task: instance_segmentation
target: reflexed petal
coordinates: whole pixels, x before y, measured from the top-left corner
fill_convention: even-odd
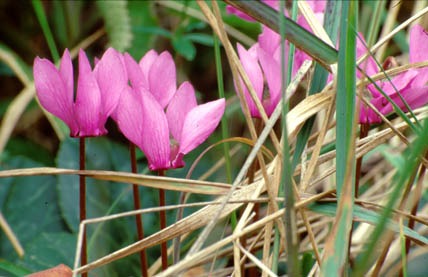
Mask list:
[[[324,12],[326,7],[327,1],[323,0],[309,0],[311,1],[307,1],[308,5],[310,6],[314,13],[322,13]]]
[[[194,89],[192,85],[188,82],[184,82],[179,88],[175,94],[167,108],[166,116],[168,121],[169,129],[172,135],[176,141],[180,141],[181,132],[183,127],[184,122],[187,114],[190,110],[197,106],[197,103]]]
[[[142,122],[143,110],[142,99],[139,91],[135,91],[128,87],[126,91],[122,94],[118,105],[117,107],[115,120],[119,128],[125,137],[130,141],[141,148],[142,143],[143,129],[143,120]]]
[[[166,116],[163,109],[153,96],[148,92],[143,91],[142,96],[143,110],[142,108],[143,132],[141,142],[139,146],[146,156],[148,161],[150,170],[166,169],[170,168],[170,142],[168,125]]]
[[[62,120],[68,125],[70,129],[76,129],[76,123],[74,119],[73,106],[73,95],[70,96],[66,86],[62,79],[60,74],[54,65],[50,61],[36,57],[34,63],[34,68],[33,70],[36,92],[41,105],[48,111]]]
[[[417,79],[418,72],[415,70],[409,70],[405,72],[398,75],[392,79],[392,83],[389,81],[385,81],[383,84],[382,88],[385,93],[389,95],[392,95],[397,93],[397,91],[401,91],[405,89],[406,87],[410,87],[412,80]],[[379,97],[383,97],[380,93]]]
[[[153,50],[150,50],[143,56],[139,63],[139,65],[143,73],[144,79],[145,84],[149,85],[149,73],[151,68],[153,64],[157,58],[159,56],[157,52]],[[149,89],[149,87],[146,88]]]
[[[361,102],[361,107],[359,121],[361,123],[368,124],[381,123],[382,121],[381,119],[370,107],[366,106],[362,103]],[[381,98],[375,98],[377,99],[373,99],[370,101],[378,110],[382,108]]]
[[[406,89],[400,92],[402,96],[410,107],[410,108],[415,109],[424,105],[428,102],[428,87],[419,87],[421,88]],[[398,106],[401,109],[405,112],[408,111],[398,94],[397,93],[393,95],[392,94],[391,98]],[[388,102],[380,111],[384,114],[390,114],[393,110],[392,105]]]
[[[98,63],[95,67],[94,72],[98,85],[101,95],[102,107],[101,111],[106,118],[114,111],[118,103],[120,96],[127,86],[127,77],[125,68],[124,68],[118,52],[112,48],[109,48],[105,53]]]
[[[415,25],[411,28],[410,32],[409,53],[409,59],[410,63],[420,62],[428,60],[428,34],[421,25]]]
[[[224,113],[225,107],[225,99],[220,99],[218,100],[209,102],[205,104],[200,105],[192,109],[188,114],[185,120],[182,132],[181,139],[179,142],[180,148],[179,153],[186,154],[194,149],[207,139],[209,135],[213,132],[218,125]]]
[[[263,90],[263,85],[264,81],[263,78],[263,74],[259,65],[256,54],[256,50],[255,45],[248,51],[243,48],[239,43],[237,47],[240,58],[241,64],[242,62],[243,67],[247,74],[259,99],[262,100]],[[243,89],[244,95],[251,113],[251,117],[260,117],[260,114],[256,106],[249,93],[247,88],[244,84],[242,80],[240,80],[242,89]]]
[[[166,52],[161,53],[157,59],[153,63],[149,72],[149,90],[156,99],[161,105],[163,109],[168,105],[171,99],[176,91],[176,70],[174,62],[169,52],[165,51]]]
[[[245,20],[250,21],[256,21],[253,19],[248,15],[243,12],[242,12],[234,7],[227,5],[226,8],[227,13],[229,14],[233,14]]]
[[[75,113],[79,126],[79,130],[72,130],[71,136],[75,137],[98,136],[108,133],[104,126],[107,119],[107,117],[103,115],[103,110],[101,104],[101,93],[96,80],[95,75],[92,71],[88,60],[85,53],[80,49],[79,56],[79,73],[75,106]]]
[[[144,88],[146,91],[148,88],[148,84],[145,83],[145,80],[141,69],[137,62],[127,53],[126,52],[123,56],[126,69],[128,77],[131,83],[131,86],[136,89]]]
[[[360,64],[360,68],[365,71],[368,76],[372,76],[378,72],[378,68],[376,62],[373,57],[370,55]],[[365,54],[366,54],[368,50],[367,47],[366,41],[365,41],[363,36],[360,32],[357,37],[356,54],[358,58],[359,58]],[[363,76],[357,69],[357,75],[359,78],[363,77]]]
[[[264,25],[262,27],[262,33],[259,35],[258,40],[259,46],[268,53],[273,54],[280,46],[280,35]]]
[[[266,53],[263,49],[259,48],[258,52],[260,64],[263,70],[269,90],[269,96],[267,99],[263,99],[263,104],[266,112],[268,116],[270,116],[278,103],[281,97],[281,75],[280,64],[274,60],[273,56]]]
[[[66,95],[69,99],[66,101],[72,103],[74,98],[74,78],[72,61],[69,52],[66,48],[60,62],[60,67],[59,71],[62,79],[65,85],[67,91]]]

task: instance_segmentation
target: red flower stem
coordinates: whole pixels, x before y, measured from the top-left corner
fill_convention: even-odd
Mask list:
[[[359,184],[361,172],[361,169],[363,157],[359,157],[356,162],[355,177],[355,189],[354,193],[355,195],[355,199],[358,198],[359,192]],[[370,125],[366,123],[360,125],[360,133],[359,138],[361,139],[366,138],[370,129]],[[352,228],[351,226],[348,244],[348,256],[352,266],[351,252],[352,238],[353,229],[354,225],[354,220],[352,223]]]
[[[361,172],[361,168],[363,157],[361,157],[357,159],[356,164],[356,169],[355,176],[356,178],[355,183],[355,197],[356,199],[359,195],[359,183]],[[368,124],[361,124],[360,127],[360,134],[359,138],[362,139],[366,137],[367,137],[370,127],[370,125]]]
[[[424,179],[426,172],[426,168],[424,164],[422,162],[421,167],[419,173],[419,182]],[[407,237],[406,236],[405,241],[406,261],[410,250],[411,244],[411,240]],[[420,200],[420,198],[417,198],[411,211],[411,215],[416,216]],[[409,219],[408,225],[409,229],[413,229],[415,224],[415,221],[413,217]],[[415,190],[415,195],[417,195],[421,193],[422,188],[421,186],[417,186]],[[428,158],[428,151],[425,156],[425,158]],[[401,270],[400,274],[404,273]]]
[[[167,242],[165,241],[161,243],[161,254],[162,266],[162,270],[166,270],[168,267],[168,259],[167,246]],[[166,214],[165,210],[161,210],[159,214],[160,216],[160,226],[161,230],[165,229],[166,227]],[[165,192],[163,189],[159,189],[159,206],[163,208],[166,204],[165,203]],[[159,170],[158,172],[158,176],[165,176],[165,171],[163,170]]]
[[[80,218],[80,222],[86,219],[86,180],[85,176],[81,175],[79,177],[79,196]],[[79,140],[79,156],[80,170],[85,170],[85,138],[81,137]],[[86,234],[86,230],[84,230],[82,243],[81,260],[81,266],[87,265],[87,247]],[[88,277],[87,273],[82,273],[82,277]]]
[[[247,174],[248,180],[248,184],[250,184],[254,182],[255,173],[259,168],[259,164],[257,159],[255,160],[254,160],[249,169]],[[248,268],[248,272],[245,271],[245,267],[246,261],[244,261],[241,267],[241,273],[243,277],[244,277],[247,272],[249,277],[255,277],[259,275],[259,273],[257,267],[252,267]],[[255,118],[254,121],[255,128],[257,136],[259,136],[263,128],[263,121],[259,118]],[[260,203],[255,203],[253,208],[255,215],[254,214],[253,222],[255,222],[259,220],[260,216]],[[246,248],[247,242],[247,238],[245,235],[241,237],[241,243],[244,248]],[[255,253],[254,249],[250,252],[255,255]]]
[[[144,249],[139,253],[140,259],[141,273],[143,277],[148,277],[148,272],[146,254],[146,253]],[[132,173],[137,173],[137,166],[136,159],[135,146],[134,144],[130,142],[129,144],[129,148],[131,161],[131,169]],[[142,240],[144,237],[144,230],[142,222],[142,216],[141,214],[137,214],[135,218],[136,220],[136,224],[137,230],[138,240]],[[139,186],[135,184],[133,184],[133,194],[134,206],[135,210],[137,210],[141,209],[140,197],[139,190]]]

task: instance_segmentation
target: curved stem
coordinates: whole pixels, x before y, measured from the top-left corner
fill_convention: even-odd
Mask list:
[[[148,275],[147,264],[146,253],[144,248],[139,254],[140,258],[141,273],[143,277],[147,277]],[[137,173],[137,167],[135,150],[135,146],[134,144],[130,142],[129,144],[129,148],[131,161],[131,169],[132,173]],[[144,230],[142,220],[142,216],[141,214],[137,214],[135,218],[136,220],[136,224],[137,230],[138,240],[142,240],[144,237]],[[133,184],[133,191],[134,209],[137,210],[141,209],[140,197],[139,190],[139,186],[135,184]]]
[[[168,267],[168,259],[167,246],[167,242],[165,241],[161,243],[161,252],[162,266],[162,270],[166,270]],[[165,210],[161,210],[159,213],[160,217],[160,226],[161,230],[165,229],[166,227],[166,214]],[[159,189],[159,206],[162,207],[166,205],[165,202],[165,190],[161,189]],[[159,176],[165,176],[165,171],[163,170],[159,170],[158,173]]]
[[[86,219],[86,180],[85,176],[81,175],[79,177],[79,201],[80,215],[79,217],[81,222]],[[79,140],[79,156],[80,170],[85,170],[85,138],[81,137]],[[82,246],[81,257],[81,266],[87,265],[87,248],[86,233],[86,229],[83,234]],[[83,273],[81,277],[87,277],[87,273]]]

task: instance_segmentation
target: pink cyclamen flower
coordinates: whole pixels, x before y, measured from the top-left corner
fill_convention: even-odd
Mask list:
[[[59,118],[67,124],[70,130],[70,137],[79,137],[100,136],[106,134],[105,124],[108,118],[115,109],[118,103],[120,96],[126,85],[126,73],[122,65],[119,55],[116,50],[109,48],[92,71],[90,64],[85,53],[81,49],[79,52],[79,71],[76,94],[74,94],[74,82],[72,61],[68,49],[65,50],[61,60],[59,69],[57,69],[53,63],[46,59],[36,58],[34,62],[34,80],[38,99],[43,107],[48,111]]]
[[[262,26],[262,33],[259,35],[257,43],[247,50],[238,43],[237,47],[240,60],[252,84],[258,98],[261,102],[267,115],[270,116],[281,98],[281,49],[280,48],[281,36],[266,26]],[[312,58],[301,50],[297,49],[295,51],[291,76],[294,77],[299,69],[306,60],[310,60]],[[260,113],[257,108],[242,80],[240,80],[241,86],[252,117],[258,118],[261,117]],[[313,10],[317,18],[322,22],[323,20],[326,1],[307,1],[309,5]],[[303,16],[299,15],[297,19],[297,23],[309,31],[311,31],[309,25]],[[284,56],[286,65],[288,61],[289,43],[286,40],[285,47],[285,51]],[[272,6],[273,8],[278,9],[278,1],[269,1],[268,5]],[[229,8],[229,11],[234,11],[233,9]],[[238,90],[235,82],[236,92]],[[284,15],[288,16],[287,11]]]
[[[392,78],[391,81],[386,80],[375,82],[394,102],[397,106],[405,112],[408,111],[400,96],[405,100],[411,109],[420,107],[428,103],[428,68],[411,69]],[[428,35],[424,29],[418,25],[414,25],[410,31],[409,54],[409,62],[414,63],[428,60]],[[378,90],[372,83],[367,87],[372,97],[370,101],[382,114],[386,115],[393,112],[393,106]],[[370,124],[382,122],[381,118],[372,110],[362,103],[360,113],[360,123]],[[368,57],[366,73],[370,75],[377,73],[377,67],[372,57]],[[357,45],[357,54],[361,55],[366,51],[361,49]]]
[[[164,100],[160,103],[144,83],[145,74],[143,70],[127,53],[123,58],[131,85],[127,92],[123,94],[114,118],[123,134],[144,152],[148,161],[150,170],[157,170],[184,167],[183,156],[187,154],[205,141],[218,125],[225,109],[225,100],[221,99],[197,106],[195,92],[190,82],[185,82],[174,92],[170,101]]]
[[[279,101],[281,97],[281,93],[280,89],[281,85],[280,66],[279,59],[275,58],[279,55],[272,55],[266,51],[257,43],[247,50],[238,43],[237,47],[239,56],[243,67],[247,74],[249,79],[250,80],[258,98],[261,102],[267,115],[270,116]],[[259,118],[261,117],[260,113],[251,97],[249,92],[243,81],[240,79],[239,81],[244,94],[245,99],[250,111],[252,117]],[[267,84],[267,89],[265,83],[265,79]],[[239,91],[237,87],[235,91]]]
[[[254,19],[245,13],[234,7],[233,6],[227,5],[226,8],[227,13],[236,15],[237,16],[245,20],[250,21],[255,21]],[[264,3],[277,10],[278,10],[279,6],[279,4],[278,0],[262,0]]]

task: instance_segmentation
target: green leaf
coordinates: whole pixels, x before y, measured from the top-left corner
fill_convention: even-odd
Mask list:
[[[86,178],[87,190],[87,218],[95,218],[119,212],[133,210],[133,203],[130,185],[91,178]],[[92,260],[110,253],[133,242],[136,236],[135,221],[134,216],[88,226],[87,232],[88,246],[88,258]],[[130,171],[129,154],[126,148],[111,141],[104,137],[86,138],[86,168],[107,170]],[[77,232],[79,224],[79,178],[75,176],[65,176],[58,176],[58,186],[59,202],[64,219],[73,232]],[[61,143],[57,158],[57,167],[74,168],[79,168],[79,139],[67,138]],[[119,276],[134,275],[133,266],[137,264],[137,256],[132,256],[119,263],[112,264],[94,271],[93,275],[106,276],[113,276],[109,273],[113,272]],[[156,226],[154,218],[157,214],[150,214],[143,217],[146,226]],[[146,191],[142,189],[143,204],[146,208],[149,202],[143,201],[147,197],[153,197],[152,190]],[[153,228],[148,228],[147,233],[153,233]]]
[[[214,41],[212,36],[210,35],[199,33],[190,33],[192,34],[187,34],[183,36],[184,38],[197,43],[207,46],[212,46],[214,45]]]
[[[367,209],[360,206],[354,206],[353,217],[357,221],[365,222],[375,226],[377,226],[381,220],[382,214]],[[337,203],[315,203],[308,206],[308,209],[312,211],[333,217],[337,214]],[[408,228],[407,226],[403,226],[404,232],[405,235],[421,242],[428,245],[428,239],[412,229]],[[396,221],[389,219],[387,221],[386,227],[392,231],[398,234],[400,233],[400,228]]]
[[[19,266],[14,263],[10,262],[6,260],[0,259],[0,275],[3,276],[9,276],[18,277],[30,274],[31,273],[33,273],[30,270],[21,266]]]
[[[158,23],[158,19],[153,8],[154,1],[128,1],[128,8],[131,21],[133,39],[131,47],[129,49],[129,53],[134,57],[138,59],[142,57],[149,49],[153,48],[153,43],[155,38],[157,34],[155,29],[161,30]],[[166,35],[161,33],[158,35]]]
[[[60,215],[55,187],[56,182],[54,177],[50,176],[32,176],[34,177],[10,178],[1,181],[6,187],[0,186],[0,195],[3,195],[0,199],[0,206],[5,217],[20,242],[26,251],[26,245],[42,232],[59,232],[67,230]],[[23,157],[15,157],[2,163],[1,169],[9,168],[25,168],[38,166],[42,165]],[[10,259],[18,258],[14,251],[10,243],[2,235],[0,246],[0,256]]]
[[[172,39],[172,44],[175,50],[184,57],[188,60],[190,61],[194,59],[196,55],[196,49],[191,40],[181,35],[177,35],[179,36],[174,36]]]
[[[23,260],[17,260],[15,264],[26,267],[34,271],[39,271],[56,266],[59,264],[65,264],[72,268],[73,267],[76,245],[76,235],[64,232],[52,233],[36,233],[36,238],[25,247],[26,253]]]
[[[127,7],[127,2],[125,1],[115,0],[117,1],[96,1],[97,5],[103,17],[105,24],[105,28],[107,32],[109,39],[109,43],[111,46],[119,51],[124,51],[128,49],[131,45],[133,37],[131,30],[131,19]]]

